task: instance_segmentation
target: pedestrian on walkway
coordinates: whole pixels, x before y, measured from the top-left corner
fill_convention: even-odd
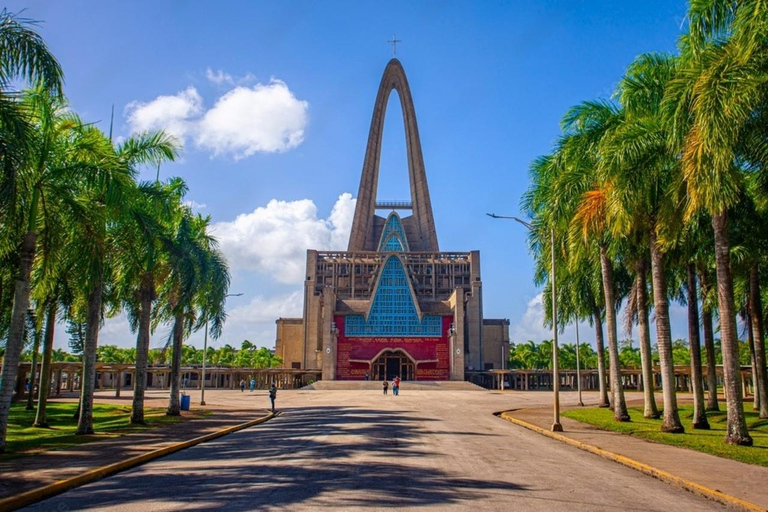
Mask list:
[[[271,403],[271,410],[274,414],[275,410],[275,402],[277,391],[277,389],[275,384],[274,381],[271,385],[269,392],[269,396]]]
[[[255,388],[255,380],[253,377],[250,381],[250,392],[253,392]]]
[[[383,394],[387,396],[389,384],[387,380],[384,380],[383,383]]]
[[[245,386],[245,381],[242,379],[241,378],[240,385],[241,393],[244,392]]]
[[[400,379],[397,375],[393,381],[393,395],[397,396],[399,395]]]

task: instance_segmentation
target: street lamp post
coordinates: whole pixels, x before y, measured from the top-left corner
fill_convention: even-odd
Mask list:
[[[551,249],[551,267],[550,271],[552,290],[552,319],[553,341],[553,352],[552,356],[553,366],[553,423],[551,427],[551,431],[558,432],[564,431],[560,422],[560,405],[559,396],[560,386],[558,356],[558,339],[557,316],[557,303],[555,265],[555,244],[554,229],[550,229]],[[488,213],[487,215],[496,219],[511,219],[521,224],[530,231],[534,231],[534,227],[528,222],[513,216],[505,216]]]
[[[204,347],[202,363],[201,388],[201,400],[200,405],[205,406],[206,404],[204,398],[205,389],[206,373],[206,364],[208,341],[208,325],[207,310],[206,313],[206,318],[204,340]],[[237,294],[231,294],[225,295],[225,297],[238,296],[243,296],[242,292]]]

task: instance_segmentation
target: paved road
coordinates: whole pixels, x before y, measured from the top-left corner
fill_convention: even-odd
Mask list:
[[[281,391],[278,404],[284,414],[267,423],[178,453],[119,475],[76,489],[37,505],[30,510],[211,510],[329,510],[392,509],[506,511],[511,510],[629,510],[688,511],[721,509],[718,505],[624,467],[541,436],[494,417],[491,412],[548,401],[550,395],[542,393],[493,393],[466,391],[411,391],[404,390],[400,397],[384,397],[374,391]],[[217,400],[260,406],[267,400],[262,393],[221,392]]]

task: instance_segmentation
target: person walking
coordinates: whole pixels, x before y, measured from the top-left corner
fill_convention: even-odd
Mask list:
[[[277,390],[275,383],[273,382],[271,385],[269,392],[269,396],[271,403],[271,410],[274,414],[275,410],[275,402],[276,398]]]
[[[388,394],[389,381],[385,380],[383,382],[383,394],[386,395]]]
[[[253,377],[250,381],[250,392],[253,392],[255,388],[255,380]]]
[[[399,395],[400,379],[397,375],[393,381],[393,395],[397,396]]]
[[[241,393],[244,392],[245,386],[245,381],[242,379],[241,378],[240,385]]]

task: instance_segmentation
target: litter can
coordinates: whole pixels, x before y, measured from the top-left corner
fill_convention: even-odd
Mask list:
[[[190,408],[190,395],[185,394],[181,394],[181,404],[180,406],[181,410],[188,411]]]

